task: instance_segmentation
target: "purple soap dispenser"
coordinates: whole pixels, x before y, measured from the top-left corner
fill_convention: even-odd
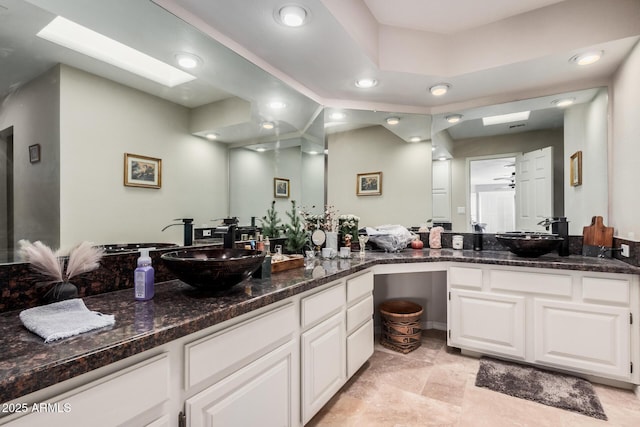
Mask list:
[[[150,300],[154,295],[154,270],[151,264],[151,259],[149,255],[149,249],[140,249],[140,256],[137,261],[137,267],[134,272],[134,289],[135,299],[141,301]]]

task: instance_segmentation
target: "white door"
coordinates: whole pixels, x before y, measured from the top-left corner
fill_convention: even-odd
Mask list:
[[[589,304],[578,304],[569,302],[535,299],[534,338],[535,362],[550,364],[557,366],[594,374],[605,374],[609,377],[613,376],[626,380],[630,379],[630,312],[628,308]]]
[[[521,359],[525,359],[525,298],[518,296],[487,293],[454,289],[450,291],[449,320],[450,335],[449,344],[477,351],[484,351],[500,355],[504,355]]]
[[[344,312],[340,312],[304,333],[301,337],[302,383],[302,414],[303,424],[307,423],[329,400],[340,388],[346,380],[346,328]]]
[[[446,160],[444,161],[436,161],[432,162],[432,202],[432,218],[434,222],[451,221],[452,216],[451,213],[451,160]]]
[[[547,147],[518,156],[516,166],[516,229],[522,231],[545,231],[537,223],[553,215],[553,147]]]
[[[290,342],[275,350],[229,376],[185,401],[187,424],[192,427],[235,426],[262,426],[285,427],[299,424],[297,420],[292,419],[293,409],[297,392],[293,387],[293,359],[294,343]]]

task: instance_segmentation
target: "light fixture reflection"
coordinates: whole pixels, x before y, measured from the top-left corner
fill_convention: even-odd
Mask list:
[[[441,96],[447,93],[448,91],[451,86],[447,83],[440,83],[438,84],[433,86],[429,88],[430,93],[434,96]]]
[[[360,79],[355,82],[356,87],[365,89],[374,87],[377,85],[377,81],[375,79],[367,78],[363,78],[365,79]]]
[[[279,14],[280,20],[283,24],[289,27],[297,27],[302,26],[305,22],[307,15],[306,9],[296,5],[291,5],[283,7],[279,10]]]
[[[261,127],[264,129],[269,130],[273,129],[275,127],[274,123],[269,121],[266,121],[261,123]]]
[[[214,133],[207,133],[205,136],[206,139],[211,140],[216,140],[218,137],[218,135]]]
[[[463,116],[460,114],[453,114],[445,117],[446,121],[449,123],[457,123],[461,120]]]
[[[399,123],[400,119],[401,118],[395,117],[390,117],[386,119],[386,123],[389,125],[396,125]]]
[[[561,108],[566,107],[573,104],[575,102],[575,98],[567,98],[563,99],[559,99],[552,101],[552,104],[557,107]]]

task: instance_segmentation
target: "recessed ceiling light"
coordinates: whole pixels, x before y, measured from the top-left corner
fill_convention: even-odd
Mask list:
[[[308,154],[312,155],[316,155],[319,153],[316,151],[309,151]]]
[[[362,78],[364,79],[360,79],[355,82],[356,87],[361,88],[371,88],[376,86],[378,82],[374,79],[368,78]]]
[[[457,123],[461,120],[463,116],[460,114],[453,114],[445,117],[446,121],[450,123]]]
[[[412,136],[414,137],[410,137],[409,141],[412,142],[419,142],[423,139],[421,137],[417,136]]]
[[[434,145],[433,147],[432,145],[432,151],[435,151],[437,148],[438,147]]]
[[[552,104],[559,108],[566,107],[573,104],[575,102],[575,98],[566,98],[562,99],[557,99],[553,101],[552,100]]]
[[[274,128],[275,126],[274,122],[266,121],[261,123],[261,127],[264,129],[270,130]]]
[[[335,120],[341,120],[345,118],[346,116],[346,114],[341,112],[335,112],[330,115],[330,119]]]
[[[266,151],[267,150],[263,147],[259,147],[255,149],[257,150],[255,151],[262,152]]]
[[[399,123],[400,119],[401,118],[395,117],[390,117],[386,119],[386,123],[389,125],[396,125]]]
[[[592,64],[600,60],[604,52],[602,51],[591,51],[587,52],[573,56],[569,61],[575,63],[578,65],[583,66]]]
[[[280,22],[286,26],[291,27],[297,27],[301,26],[305,23],[307,16],[307,11],[303,7],[296,5],[288,5],[280,8],[278,14]]]
[[[515,122],[520,121],[528,120],[531,111],[523,111],[521,112],[511,113],[507,114],[485,117],[482,118],[483,124],[485,126],[500,124]]]
[[[445,161],[448,159],[445,157],[441,157],[437,159],[440,161]]]
[[[447,83],[440,83],[438,84],[433,86],[429,88],[429,90],[433,96],[441,96],[447,93],[451,85]]]
[[[202,59],[197,56],[193,54],[187,53],[176,53],[176,59],[179,66],[186,69],[192,69],[198,67],[202,63]]]
[[[218,135],[214,133],[207,133],[204,137],[210,140],[216,140],[218,137]]]
[[[44,39],[138,75],[168,87],[173,87],[194,80],[196,77],[128,46],[62,17],[58,16],[36,34],[37,36]]]

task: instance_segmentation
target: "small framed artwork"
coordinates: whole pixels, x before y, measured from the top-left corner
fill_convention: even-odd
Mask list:
[[[289,198],[290,194],[290,180],[283,178],[274,178],[274,197],[281,198]]]
[[[40,144],[29,145],[29,159],[30,163],[35,163],[40,162],[41,158],[41,148]]]
[[[124,186],[153,188],[157,189],[161,188],[162,168],[162,159],[133,154],[125,153],[124,158]]]
[[[382,194],[382,172],[373,172],[367,173],[357,174],[357,196],[367,196],[371,195],[373,196]]]
[[[580,186],[582,183],[582,151],[576,151],[570,158],[570,186]]]

